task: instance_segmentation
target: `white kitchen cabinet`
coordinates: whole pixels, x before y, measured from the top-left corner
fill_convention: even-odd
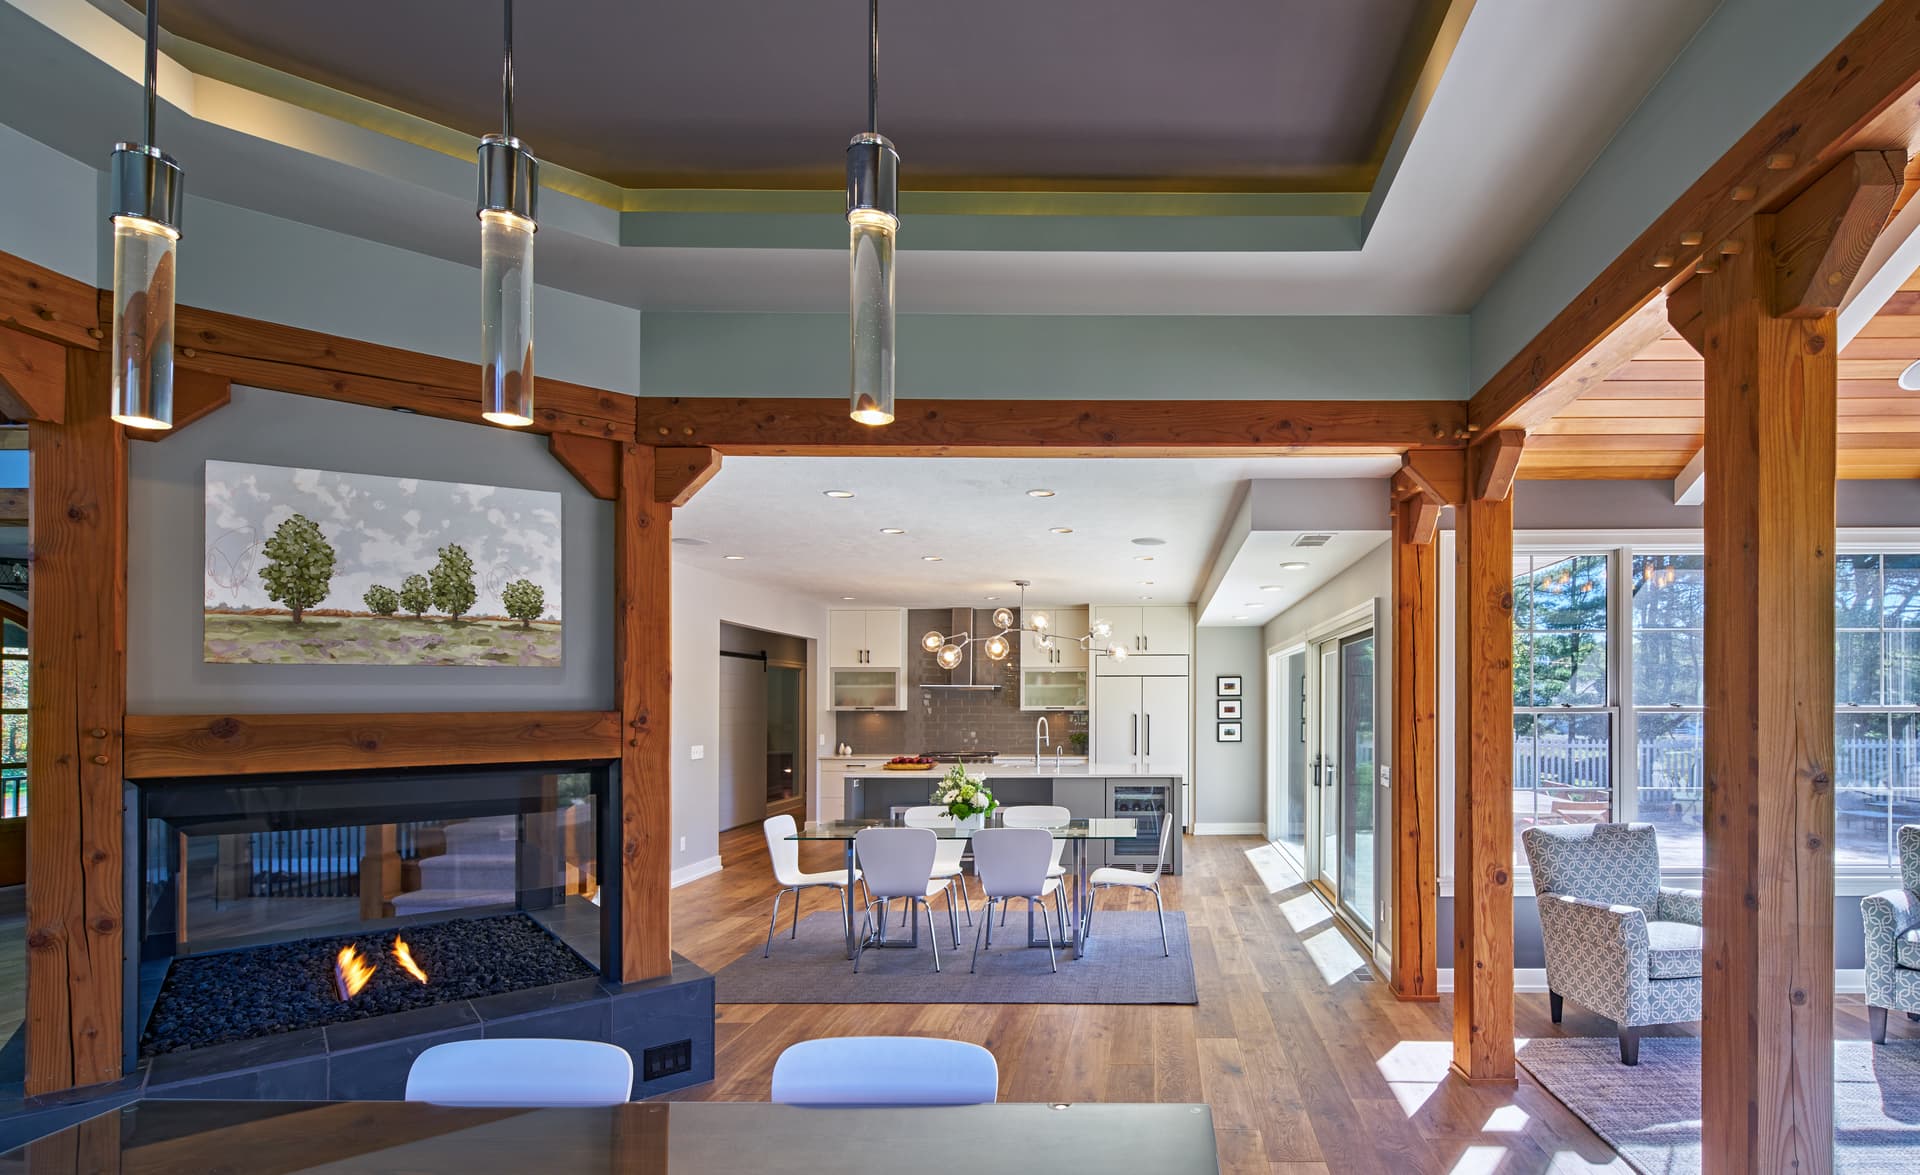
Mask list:
[[[1021,664],[1023,668],[1048,669],[1086,669],[1089,661],[1088,651],[1075,639],[1054,641],[1051,648],[1042,648],[1038,634],[1022,631]],[[1047,616],[1047,632],[1075,638],[1087,633],[1089,622],[1088,608],[1033,608],[1028,610],[1028,616],[1038,613]]]
[[[869,609],[865,610],[832,610],[829,615],[828,662],[830,667],[871,667],[904,668],[906,614],[904,609]]]
[[[1190,671],[1190,658],[1183,655],[1149,655],[1133,654],[1122,660],[1102,658],[1095,662],[1095,675],[1102,678],[1162,676],[1187,677]]]
[[[881,770],[886,760],[883,755],[869,758],[843,759],[821,759],[818,764],[817,783],[814,792],[813,820],[834,821],[847,818],[846,796],[848,775],[867,774]]]
[[[1108,678],[1102,679],[1095,697],[1092,719],[1096,762],[1137,763],[1185,772],[1190,726],[1187,678]]]
[[[1191,653],[1191,623],[1189,609],[1184,606],[1097,606],[1090,611],[1093,620],[1104,620],[1112,625],[1113,633],[1109,640],[1118,643],[1131,654],[1186,655]]]

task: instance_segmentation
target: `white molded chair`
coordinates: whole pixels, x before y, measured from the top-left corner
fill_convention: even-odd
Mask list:
[[[1061,881],[1046,874],[1052,835],[1043,828],[985,828],[972,837],[975,868],[988,904],[981,925],[977,927],[971,972],[976,967],[982,931],[986,932],[990,949],[993,905],[1018,899],[1026,900],[1030,911],[1037,902],[1041,913],[1052,969],[1057,972],[1053,930],[1044,899],[1057,894]]]
[[[931,879],[938,839],[930,828],[873,827],[861,829],[855,836],[856,861],[868,895],[866,923],[871,923],[874,906],[879,905],[878,935],[882,945],[886,945],[887,903],[894,899],[908,899],[910,911],[915,904],[925,910],[935,970],[940,971],[937,936],[929,899],[945,893],[955,949],[959,946],[958,920],[950,881]],[[865,925],[857,941],[853,968],[856,974],[869,935]],[[913,933],[917,941],[918,925],[916,920]]]
[[[1067,807],[1055,805],[1020,805],[1001,808],[1001,822],[1004,827],[1051,829],[1069,824],[1073,817]],[[1055,839],[1046,876],[1057,880],[1065,878],[1066,870],[1062,862],[1065,842]],[[1066,917],[1063,894],[1055,898],[1056,909],[1064,925]],[[1002,908],[1002,926],[1005,924],[1007,907]]]
[[[606,1042],[555,1038],[489,1038],[458,1041],[432,1046],[417,1056],[410,1069],[405,1092],[406,1101],[469,1107],[576,1107],[617,1105],[629,1102],[633,1084],[633,1062],[626,1050]]]
[[[969,894],[963,866],[963,859],[968,847],[967,839],[937,839],[932,879],[954,881],[960,887],[962,906],[968,925],[972,925]],[[954,827],[958,822],[946,809],[937,805],[924,805],[909,808],[904,814],[903,822],[906,826],[937,829]]]
[[[1155,900],[1163,946],[1163,956],[1169,956],[1163,906],[1158,883],[1168,855],[1174,824],[1169,814],[1161,812],[1162,827],[1157,860],[1151,873],[1126,868],[1108,867],[1094,870],[1089,879],[1088,911],[1086,933],[1092,935],[1093,915],[1098,893],[1106,888],[1121,888],[1150,891]]]
[[[800,917],[801,891],[810,888],[830,888],[842,890],[849,884],[845,869],[815,873],[803,872],[799,866],[799,842],[787,839],[796,832],[796,822],[790,814],[772,816],[762,823],[775,879],[782,888],[776,892],[766,946],[762,956],[768,958],[777,922],[781,897],[790,892],[794,895],[793,929],[789,937],[796,937]],[[855,869],[853,881],[860,880],[860,871]],[[842,916],[844,926],[845,908],[843,897]]]
[[[884,1107],[992,1104],[997,1100],[998,1067],[990,1051],[972,1043],[935,1038],[904,1037],[841,1037],[802,1041],[787,1048],[776,1061],[772,1076],[772,1102],[800,1106],[849,1106]]]

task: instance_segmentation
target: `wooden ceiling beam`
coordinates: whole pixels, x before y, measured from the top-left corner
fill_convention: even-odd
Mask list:
[[[1882,3],[1584,288],[1473,396],[1468,418],[1475,433],[1494,431],[1516,421],[1530,400],[1574,366],[1677,276],[1690,273],[1758,210],[1776,206],[1806,189],[1837,161],[1855,151],[1911,146],[1920,130],[1920,103],[1909,100],[1920,83],[1920,25],[1907,3]]]
[[[158,442],[178,434],[185,428],[227,406],[231,400],[231,381],[225,377],[176,365],[172,428],[162,430],[129,428],[125,431],[130,439]]]
[[[1665,290],[1656,288],[1652,296],[1583,355],[1501,423],[1506,427],[1531,429],[1550,419],[1606,379],[1624,365],[1642,355],[1664,335],[1669,327]]]
[[[1787,317],[1812,317],[1838,310],[1853,285],[1877,237],[1887,222],[1906,167],[1906,153],[1901,150],[1855,152],[1837,163],[1775,215],[1771,296],[1774,313]]]
[[[66,384],[66,351],[62,345],[18,330],[0,328],[0,415],[19,423],[35,421],[59,423],[64,420]]]
[[[564,467],[596,498],[612,501],[618,497],[620,441],[568,433],[553,433],[548,437],[551,455]]]
[[[1476,442],[1474,447],[1475,457],[1470,463],[1475,470],[1473,500],[1503,502],[1509,498],[1527,440],[1526,432],[1515,429],[1504,429],[1493,433]]]
[[[90,349],[100,349],[104,337],[95,287],[0,251],[0,323],[66,345]]]
[[[686,506],[698,491],[718,474],[722,465],[722,455],[714,449],[701,446],[686,447],[659,447],[655,455],[655,501],[677,507]]]
[[[641,443],[708,446],[728,455],[921,456],[1226,456],[1338,451],[1397,455],[1411,447],[1461,448],[1466,437],[1464,404],[1458,401],[1060,400],[914,400],[903,402],[894,423],[879,429],[851,422],[843,397],[744,398],[640,398],[636,432]]]

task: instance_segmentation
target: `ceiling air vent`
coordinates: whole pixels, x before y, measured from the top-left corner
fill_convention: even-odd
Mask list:
[[[1299,535],[1293,542],[1291,546],[1303,548],[1323,547],[1331,541],[1334,535],[1325,533],[1313,533]]]

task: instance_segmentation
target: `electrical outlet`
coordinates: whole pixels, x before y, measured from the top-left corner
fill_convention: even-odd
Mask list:
[[[642,1061],[642,1081],[653,1081],[664,1077],[686,1072],[692,1070],[692,1053],[691,1040],[682,1040],[644,1050]]]
[[[691,748],[691,759],[696,760],[700,760],[704,759],[705,751],[704,745],[693,745]]]

